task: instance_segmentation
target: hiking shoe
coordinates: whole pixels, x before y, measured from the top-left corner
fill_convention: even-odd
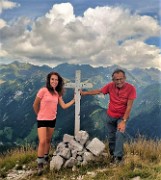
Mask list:
[[[38,166],[38,176],[41,176],[43,172],[43,163],[39,163]]]
[[[44,160],[44,165],[49,165],[50,164],[49,157],[45,157]]]
[[[110,157],[110,163],[114,163],[115,158],[112,154]]]
[[[121,157],[114,157],[114,164],[117,165],[122,165],[123,163],[123,158]]]
[[[45,158],[44,156],[44,160],[48,162],[49,161],[49,157],[47,155]]]

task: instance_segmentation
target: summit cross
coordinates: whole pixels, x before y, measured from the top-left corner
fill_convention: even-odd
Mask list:
[[[65,84],[65,88],[74,88],[75,90],[75,129],[74,133],[75,135],[79,132],[80,128],[80,98],[81,100],[80,90],[83,88],[91,88],[94,86],[90,83],[81,83],[81,72],[80,70],[76,70],[75,77],[75,83],[67,83]]]

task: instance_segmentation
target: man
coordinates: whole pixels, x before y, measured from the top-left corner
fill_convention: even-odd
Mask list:
[[[124,154],[123,147],[124,142],[125,140],[125,136],[124,131],[125,133],[126,124],[129,118],[132,107],[134,100],[136,97],[136,91],[134,86],[126,82],[126,78],[125,73],[124,71],[120,69],[116,69],[112,74],[112,82],[109,83],[100,89],[97,89],[89,91],[81,91],[81,95],[94,95],[102,93],[105,95],[105,94],[109,94],[110,101],[109,104],[107,111],[107,126],[108,134],[109,150],[112,160],[113,160],[117,163],[121,162]]]

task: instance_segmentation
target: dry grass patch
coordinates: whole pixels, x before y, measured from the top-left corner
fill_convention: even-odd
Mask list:
[[[110,158],[108,150],[108,146],[106,142],[106,148],[105,150],[106,156],[100,156],[97,161],[91,162],[85,166],[77,166],[74,171],[70,168],[63,168],[59,171],[50,171],[49,168],[46,168],[42,177],[40,178],[35,174],[29,179],[34,179],[34,180],[38,179],[40,180],[44,178],[50,180],[56,179],[65,180],[98,180],[96,179],[103,180],[107,179],[110,180],[129,180],[135,177],[139,176],[141,180],[161,180],[161,141],[147,140],[141,137],[136,140],[132,142],[125,144],[125,152],[124,163],[121,165],[114,166],[110,164]],[[0,156],[0,169],[1,177],[5,177],[4,173],[7,173],[9,169],[11,169],[15,166],[17,162],[22,165],[22,164],[26,164],[35,171],[37,166],[36,160],[37,156],[37,152],[31,148],[22,148],[6,153],[8,154],[4,156]]]
[[[135,141],[128,144],[125,144],[125,154],[128,156],[134,155],[136,157],[137,155],[139,159],[140,158],[144,160],[147,160],[152,162],[157,161],[159,162],[161,159],[161,141],[147,140],[144,138],[140,137],[139,139],[135,140]]]

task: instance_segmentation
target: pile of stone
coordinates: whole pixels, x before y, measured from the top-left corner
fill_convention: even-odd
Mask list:
[[[51,161],[50,162],[50,170],[56,169],[54,170],[59,170],[63,167],[67,168],[68,167],[72,168],[73,167],[79,165],[86,165],[89,161],[94,160],[100,155],[102,154],[105,148],[105,144],[97,138],[93,138],[92,140],[89,140],[89,134],[85,131],[79,131],[75,136],[64,134],[63,139],[63,141],[59,143],[54,153]]]

